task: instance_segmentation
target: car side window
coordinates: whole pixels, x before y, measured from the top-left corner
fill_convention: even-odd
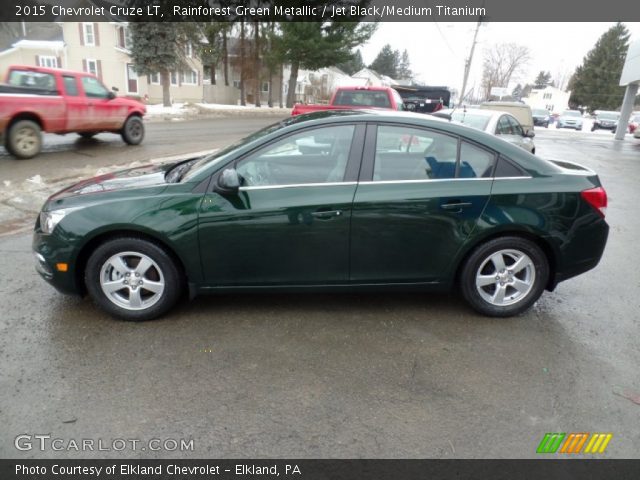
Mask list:
[[[99,98],[107,98],[109,92],[96,78],[83,76],[82,81],[83,87],[85,91],[85,95],[88,97]]]
[[[374,163],[373,181],[421,180],[454,178],[456,166],[458,141],[456,138],[430,131],[415,128],[390,126],[383,125],[378,127]]]
[[[235,167],[241,179],[241,186],[277,186],[320,183],[343,182],[345,174],[355,128],[352,124],[330,127],[321,127],[288,136],[239,161]]]
[[[512,134],[512,128],[507,116],[503,114],[500,118],[497,125],[496,132],[497,135],[504,134]]]
[[[71,96],[77,96],[79,95],[76,80],[76,78],[72,76],[65,76],[67,75],[63,76],[64,86],[66,95]]]
[[[484,178],[491,177],[494,163],[495,155],[491,152],[470,143],[462,141],[460,152],[460,165],[458,174],[458,178]]]
[[[512,133],[516,135],[524,136],[524,131],[522,127],[518,121],[513,117],[511,116],[507,116],[508,120],[510,124]]]

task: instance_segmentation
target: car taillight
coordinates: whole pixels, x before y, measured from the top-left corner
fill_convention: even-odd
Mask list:
[[[607,201],[607,195],[605,190],[601,186],[596,188],[589,189],[581,192],[581,197],[589,204],[600,213],[600,215],[604,218],[606,213]]]

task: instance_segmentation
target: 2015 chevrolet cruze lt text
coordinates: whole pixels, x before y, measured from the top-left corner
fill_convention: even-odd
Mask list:
[[[543,160],[518,147],[476,129],[417,114],[380,111],[338,111],[296,116],[264,129],[214,154],[169,165],[135,168],[83,181],[51,196],[45,204],[35,226],[33,246],[39,273],[62,293],[89,294],[98,305],[111,314],[129,320],[152,319],[168,311],[181,295],[228,291],[386,289],[457,290],[478,313],[494,316],[512,316],[529,308],[547,288],[597,266],[609,235],[604,213],[608,200],[596,173],[571,162]]]

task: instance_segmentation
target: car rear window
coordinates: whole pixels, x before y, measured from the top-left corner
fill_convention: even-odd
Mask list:
[[[42,90],[52,91],[52,92],[56,90],[54,75],[47,73],[24,70],[11,70],[9,75],[8,84],[12,86],[30,88]]]
[[[383,108],[390,108],[391,104],[388,95],[386,91],[364,90],[340,90],[337,93],[333,104],[337,106],[359,106]]]
[[[480,115],[469,113],[462,111],[458,111],[453,113],[452,120],[462,123],[468,126],[476,128],[484,131],[489,121],[489,116],[484,115]]]

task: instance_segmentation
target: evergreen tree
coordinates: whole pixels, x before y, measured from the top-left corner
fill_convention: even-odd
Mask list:
[[[539,89],[540,89],[544,88],[550,84],[551,84],[552,77],[550,73],[551,72],[540,71],[534,82],[534,88]]]
[[[365,67],[360,50],[356,50],[356,51],[352,53],[350,58],[346,61],[336,65],[336,67],[340,69],[349,75],[353,75]]]
[[[622,102],[624,94],[624,87],[618,86],[628,47],[629,33],[626,27],[621,23],[617,23],[600,37],[593,49],[588,52],[582,63],[576,70],[570,80],[568,87],[571,91],[570,105],[585,106],[592,110],[602,109],[607,110],[613,110],[619,108]]]
[[[314,70],[344,62],[351,57],[353,49],[368,40],[375,30],[377,24],[371,23],[347,22],[280,22],[280,29],[281,35],[275,38],[274,47],[280,54],[281,62],[290,64],[291,70],[288,84],[287,107],[293,107],[298,73],[300,68]]]
[[[522,98],[523,88],[521,84],[519,82],[516,87],[513,90],[511,94],[511,96],[515,99],[519,100]]]
[[[405,49],[402,54],[397,70],[397,78],[406,80],[413,78],[413,72],[411,71],[409,58],[408,51]]]
[[[389,44],[386,44],[381,50],[369,67],[370,68],[380,74],[395,78],[398,76],[399,60],[399,54],[398,50],[393,50]]]
[[[184,64],[183,60],[184,56],[185,38],[182,24],[174,23],[134,22],[130,24],[132,44],[131,49],[131,57],[138,75],[151,75],[159,73],[163,92],[163,106],[170,106],[170,72],[181,68]]]

